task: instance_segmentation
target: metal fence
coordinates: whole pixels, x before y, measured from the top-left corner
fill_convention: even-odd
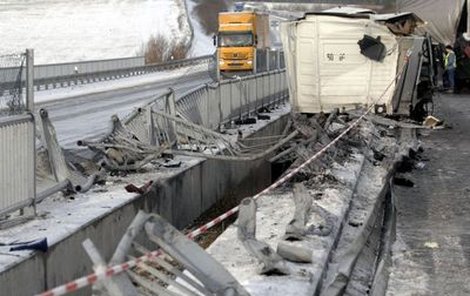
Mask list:
[[[177,60],[154,64],[145,64],[145,57],[136,57],[115,59],[64,63],[58,64],[38,65],[34,67],[34,76],[35,78],[34,85],[37,90],[89,83],[105,80],[115,79],[123,77],[133,76],[183,67],[203,63],[209,63],[213,58],[211,55],[181,60]],[[4,66],[0,65],[0,77],[4,77],[0,81],[0,90],[11,87],[17,80],[16,74],[19,68],[18,66]],[[25,80],[25,75],[23,72],[20,77]]]
[[[30,50],[23,54],[4,56],[0,56],[0,65],[9,64],[13,64],[11,68],[18,70],[9,72],[15,78],[14,82],[0,91],[0,218],[12,211],[20,209],[35,204],[35,126],[34,119],[30,111],[34,110],[33,101],[32,85],[33,77],[33,52]],[[26,79],[21,79],[24,72]],[[5,76],[0,76],[1,83]],[[23,88],[27,91],[22,92]]]
[[[23,93],[26,61],[26,56],[23,54],[13,54],[9,55],[0,56],[0,66],[6,69],[0,72],[0,116],[19,114],[23,112],[26,106],[25,101],[25,94]],[[6,81],[10,83],[5,84]]]
[[[225,124],[238,119],[255,114],[258,110],[287,99],[288,95],[288,90],[285,70],[276,70],[268,72],[226,80],[217,83],[207,84],[184,95],[176,102],[176,110],[179,115],[192,122],[203,126],[210,129],[216,129]]]
[[[0,205],[0,217],[10,212],[33,204],[35,197],[35,135],[34,121],[32,115],[15,115],[17,116],[0,117]]]
[[[257,73],[269,71],[276,69],[284,69],[285,67],[284,52],[281,50],[261,49],[256,50],[256,71]]]

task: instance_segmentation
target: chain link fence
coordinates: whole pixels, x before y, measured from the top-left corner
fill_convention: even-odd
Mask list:
[[[26,68],[26,55],[23,53],[17,53],[19,54],[0,55],[0,68],[4,68],[0,72],[0,116],[6,116],[20,114],[26,110],[26,103],[24,87],[25,87],[25,80],[24,80]]]

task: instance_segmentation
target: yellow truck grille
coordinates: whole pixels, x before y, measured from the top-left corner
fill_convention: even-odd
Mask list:
[[[247,54],[239,53],[224,53],[222,57],[223,59],[230,60],[245,60],[249,57],[248,56]]]

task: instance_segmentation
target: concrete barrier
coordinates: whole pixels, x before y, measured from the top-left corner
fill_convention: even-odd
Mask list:
[[[31,295],[41,292],[92,272],[91,263],[81,244],[86,238],[90,238],[95,244],[106,261],[110,260],[115,248],[131,222],[140,209],[150,212],[158,213],[178,228],[186,227],[217,201],[225,197],[241,198],[252,195],[266,187],[271,183],[271,167],[269,161],[262,159],[248,162],[211,159],[207,160],[201,159],[180,173],[161,180],[157,180],[146,194],[129,199],[129,202],[102,216],[98,217],[84,225],[77,231],[60,241],[52,245],[47,253],[36,252],[28,258],[13,266],[7,267],[5,271],[0,274],[0,295]],[[254,137],[282,133],[289,116],[285,115],[254,133]],[[91,289],[87,288],[77,292],[73,295],[91,295]]]

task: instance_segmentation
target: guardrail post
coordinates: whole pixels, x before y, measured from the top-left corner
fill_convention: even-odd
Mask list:
[[[175,97],[175,93],[174,89],[170,88],[170,92],[166,98],[166,112],[172,115],[172,116],[176,116],[176,108]]]
[[[49,163],[51,170],[57,182],[61,182],[67,180],[69,176],[69,173],[65,158],[64,157],[62,149],[58,143],[55,130],[48,116],[48,111],[42,108],[39,112],[41,120],[42,128],[42,136],[43,144],[47,151]]]
[[[26,52],[26,69],[27,67],[26,76],[26,106],[28,111],[32,113],[34,113],[34,50],[32,49],[27,49]]]
[[[173,116],[176,116],[176,109],[175,92],[173,88],[169,88],[170,92],[167,96],[166,99],[166,107],[165,105],[166,112]],[[174,145],[176,145],[177,137],[176,123],[173,121],[168,121],[168,122],[170,129],[170,140],[174,140],[173,146]]]
[[[221,91],[222,86],[221,86],[220,82],[216,82],[218,83],[217,91],[217,95],[216,96],[218,100],[219,119],[219,123],[218,130],[221,131],[222,131],[222,122],[223,118],[222,103],[222,89]]]
[[[268,48],[266,51],[266,71],[269,72],[271,67],[270,66],[270,51]]]
[[[257,56],[258,50],[259,49],[255,48],[253,58],[253,73],[256,74],[258,73],[258,66],[257,64],[258,58]]]
[[[152,111],[152,107],[148,105],[147,112],[148,118],[147,116],[148,124],[148,133],[149,145],[155,146],[159,146],[158,140],[157,140],[155,128]]]
[[[216,62],[215,60],[216,66],[216,81],[220,81],[221,80],[220,65],[220,53],[218,49],[216,51]]]
[[[28,111],[32,114],[34,114],[34,49],[26,49],[26,107]],[[36,131],[36,126],[33,118],[33,138],[32,145],[34,145],[34,150],[33,148],[34,154],[33,158],[34,174],[33,197],[32,202],[33,214],[35,217],[37,212],[36,207],[36,174],[35,170],[36,166],[36,151],[35,147]]]

